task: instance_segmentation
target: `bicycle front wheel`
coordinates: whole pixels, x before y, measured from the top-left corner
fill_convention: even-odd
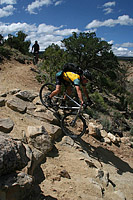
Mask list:
[[[78,115],[74,113],[69,113],[67,114],[62,118],[61,123],[61,127],[63,131],[65,134],[66,135],[71,137],[72,138],[78,138],[82,137],[86,130],[86,122],[84,118],[80,115],[76,116]]]
[[[49,95],[54,91],[56,87],[55,84],[49,83],[47,83],[43,85],[40,90],[39,95],[41,102],[46,108],[49,108],[49,105],[47,101]]]

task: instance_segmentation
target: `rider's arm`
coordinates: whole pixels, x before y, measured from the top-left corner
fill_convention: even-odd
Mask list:
[[[81,102],[81,106],[83,104],[83,100],[82,93],[79,86],[75,86],[78,96]]]
[[[82,86],[83,90],[84,93],[87,98],[88,100],[89,98],[88,93],[86,87],[84,86]]]
[[[93,104],[93,103],[90,98],[88,94],[87,90],[85,86],[81,86],[83,87],[83,91],[85,95],[87,98],[87,103],[89,106]]]

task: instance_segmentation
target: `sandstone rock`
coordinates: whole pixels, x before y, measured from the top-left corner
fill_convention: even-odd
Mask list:
[[[14,90],[10,90],[9,93],[9,94],[13,95],[19,92],[21,90],[19,89],[12,89]]]
[[[27,156],[26,157],[26,152],[25,148],[21,142],[13,140],[10,136],[2,134],[0,134],[0,176],[4,174],[6,174],[16,170],[20,170],[21,169],[27,165],[29,160]]]
[[[26,111],[26,107],[27,109],[26,103],[22,100],[18,98],[14,98],[12,99],[7,101],[7,106],[13,110],[21,113],[25,113]]]
[[[33,147],[31,148],[32,150],[33,158],[32,163],[30,167],[31,168],[26,168],[28,169],[28,173],[32,175],[33,175],[36,168],[36,167],[40,166],[41,162],[43,161],[44,162],[46,155],[44,153],[37,149]]]
[[[41,105],[42,107],[42,104],[40,100],[40,97],[38,95],[33,101],[34,104],[37,105]],[[43,107],[44,107],[44,106],[43,105]]]
[[[101,130],[100,133],[101,133],[101,137],[105,138],[105,136],[106,138],[108,134],[105,130]]]
[[[1,92],[0,97],[6,97],[7,95],[7,93],[2,93]]]
[[[29,145],[32,151],[33,159],[32,158],[32,163],[29,163],[29,168],[28,166],[27,170],[29,174],[33,174],[36,167],[39,166],[42,161],[46,156],[47,153],[52,150],[53,145],[50,137],[44,127],[45,126],[35,126],[37,127],[32,126],[28,126],[26,134],[27,141],[28,143],[28,147]]]
[[[4,119],[0,119],[0,130],[1,132],[8,133],[13,129],[14,123],[10,118],[6,118]]]
[[[91,122],[90,122],[88,126],[90,136],[91,135],[96,136],[100,136],[100,131],[99,126]]]
[[[35,112],[41,112],[45,113],[47,109],[43,106],[41,105],[40,105],[36,108]]]
[[[27,109],[32,110],[32,109],[35,110],[36,108],[36,107],[33,103],[29,102],[27,104]]]
[[[58,120],[54,118],[56,117],[54,117],[52,112],[48,110],[44,111],[45,112],[41,111],[43,112],[38,112],[37,110],[29,109],[25,112],[28,112],[26,113],[37,119],[41,121],[48,122],[53,124],[57,124],[56,125],[60,123],[56,121]]]
[[[122,137],[121,140],[121,142],[125,144],[129,142],[129,137]]]
[[[33,178],[29,175],[22,172],[17,172],[19,173],[13,173],[9,175],[4,175],[6,176],[1,177],[0,182],[0,199],[3,200],[22,200],[29,199],[30,195],[31,196],[33,188]]]
[[[61,145],[67,145],[74,146],[74,141],[71,137],[67,136],[64,136],[61,142]]]
[[[58,138],[62,135],[62,131],[60,127],[59,126],[47,123],[44,122],[42,125],[43,125],[48,133],[51,137],[52,140],[56,140]]]
[[[44,127],[45,126],[40,126],[36,127],[32,126],[28,126],[26,134],[27,139],[28,143],[30,146],[35,148],[42,152],[44,153],[42,154],[45,154],[52,149],[52,144],[51,139],[46,130]]]
[[[26,167],[22,170],[28,174],[31,174],[32,168],[33,158],[34,160],[33,156],[33,153],[31,149],[27,144],[23,144],[26,150],[26,156],[27,156],[29,160],[26,166]]]
[[[111,133],[108,133],[107,137],[114,143],[116,143],[116,141],[117,141],[115,136]]]
[[[111,144],[111,140],[107,137],[105,137],[104,140],[105,143],[110,144]]]
[[[38,94],[32,91],[21,91],[15,95],[17,96],[17,97],[26,101],[28,101],[32,102],[38,95]]]

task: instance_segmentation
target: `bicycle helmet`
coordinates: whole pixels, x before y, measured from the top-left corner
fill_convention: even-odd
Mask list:
[[[87,69],[83,71],[83,75],[88,79],[92,78],[91,77],[91,74],[90,73]]]

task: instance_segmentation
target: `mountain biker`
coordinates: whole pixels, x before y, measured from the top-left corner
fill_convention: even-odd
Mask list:
[[[89,97],[88,94],[86,87],[88,80],[86,80],[90,78],[90,74],[88,70],[83,71],[79,68],[77,72],[68,71],[64,72],[65,71],[59,71],[56,75],[56,88],[49,96],[47,100],[47,102],[51,107],[52,105],[51,98],[59,93],[60,93],[61,89],[61,84],[63,83],[66,87],[66,89],[69,96],[71,93],[71,87],[70,83],[72,83],[75,87],[79,98],[82,106],[84,102],[83,101],[82,93],[80,87],[81,84],[82,86],[84,95],[86,96],[88,101],[88,105],[91,105],[92,103],[92,102]],[[64,101],[62,103],[64,106],[65,102],[65,98],[67,97],[64,97]],[[69,65],[73,65],[75,64],[69,63],[67,64]]]
[[[34,57],[35,55],[38,61],[38,56],[40,48],[38,42],[39,41],[35,41],[34,45],[32,47],[32,51],[34,55]]]

